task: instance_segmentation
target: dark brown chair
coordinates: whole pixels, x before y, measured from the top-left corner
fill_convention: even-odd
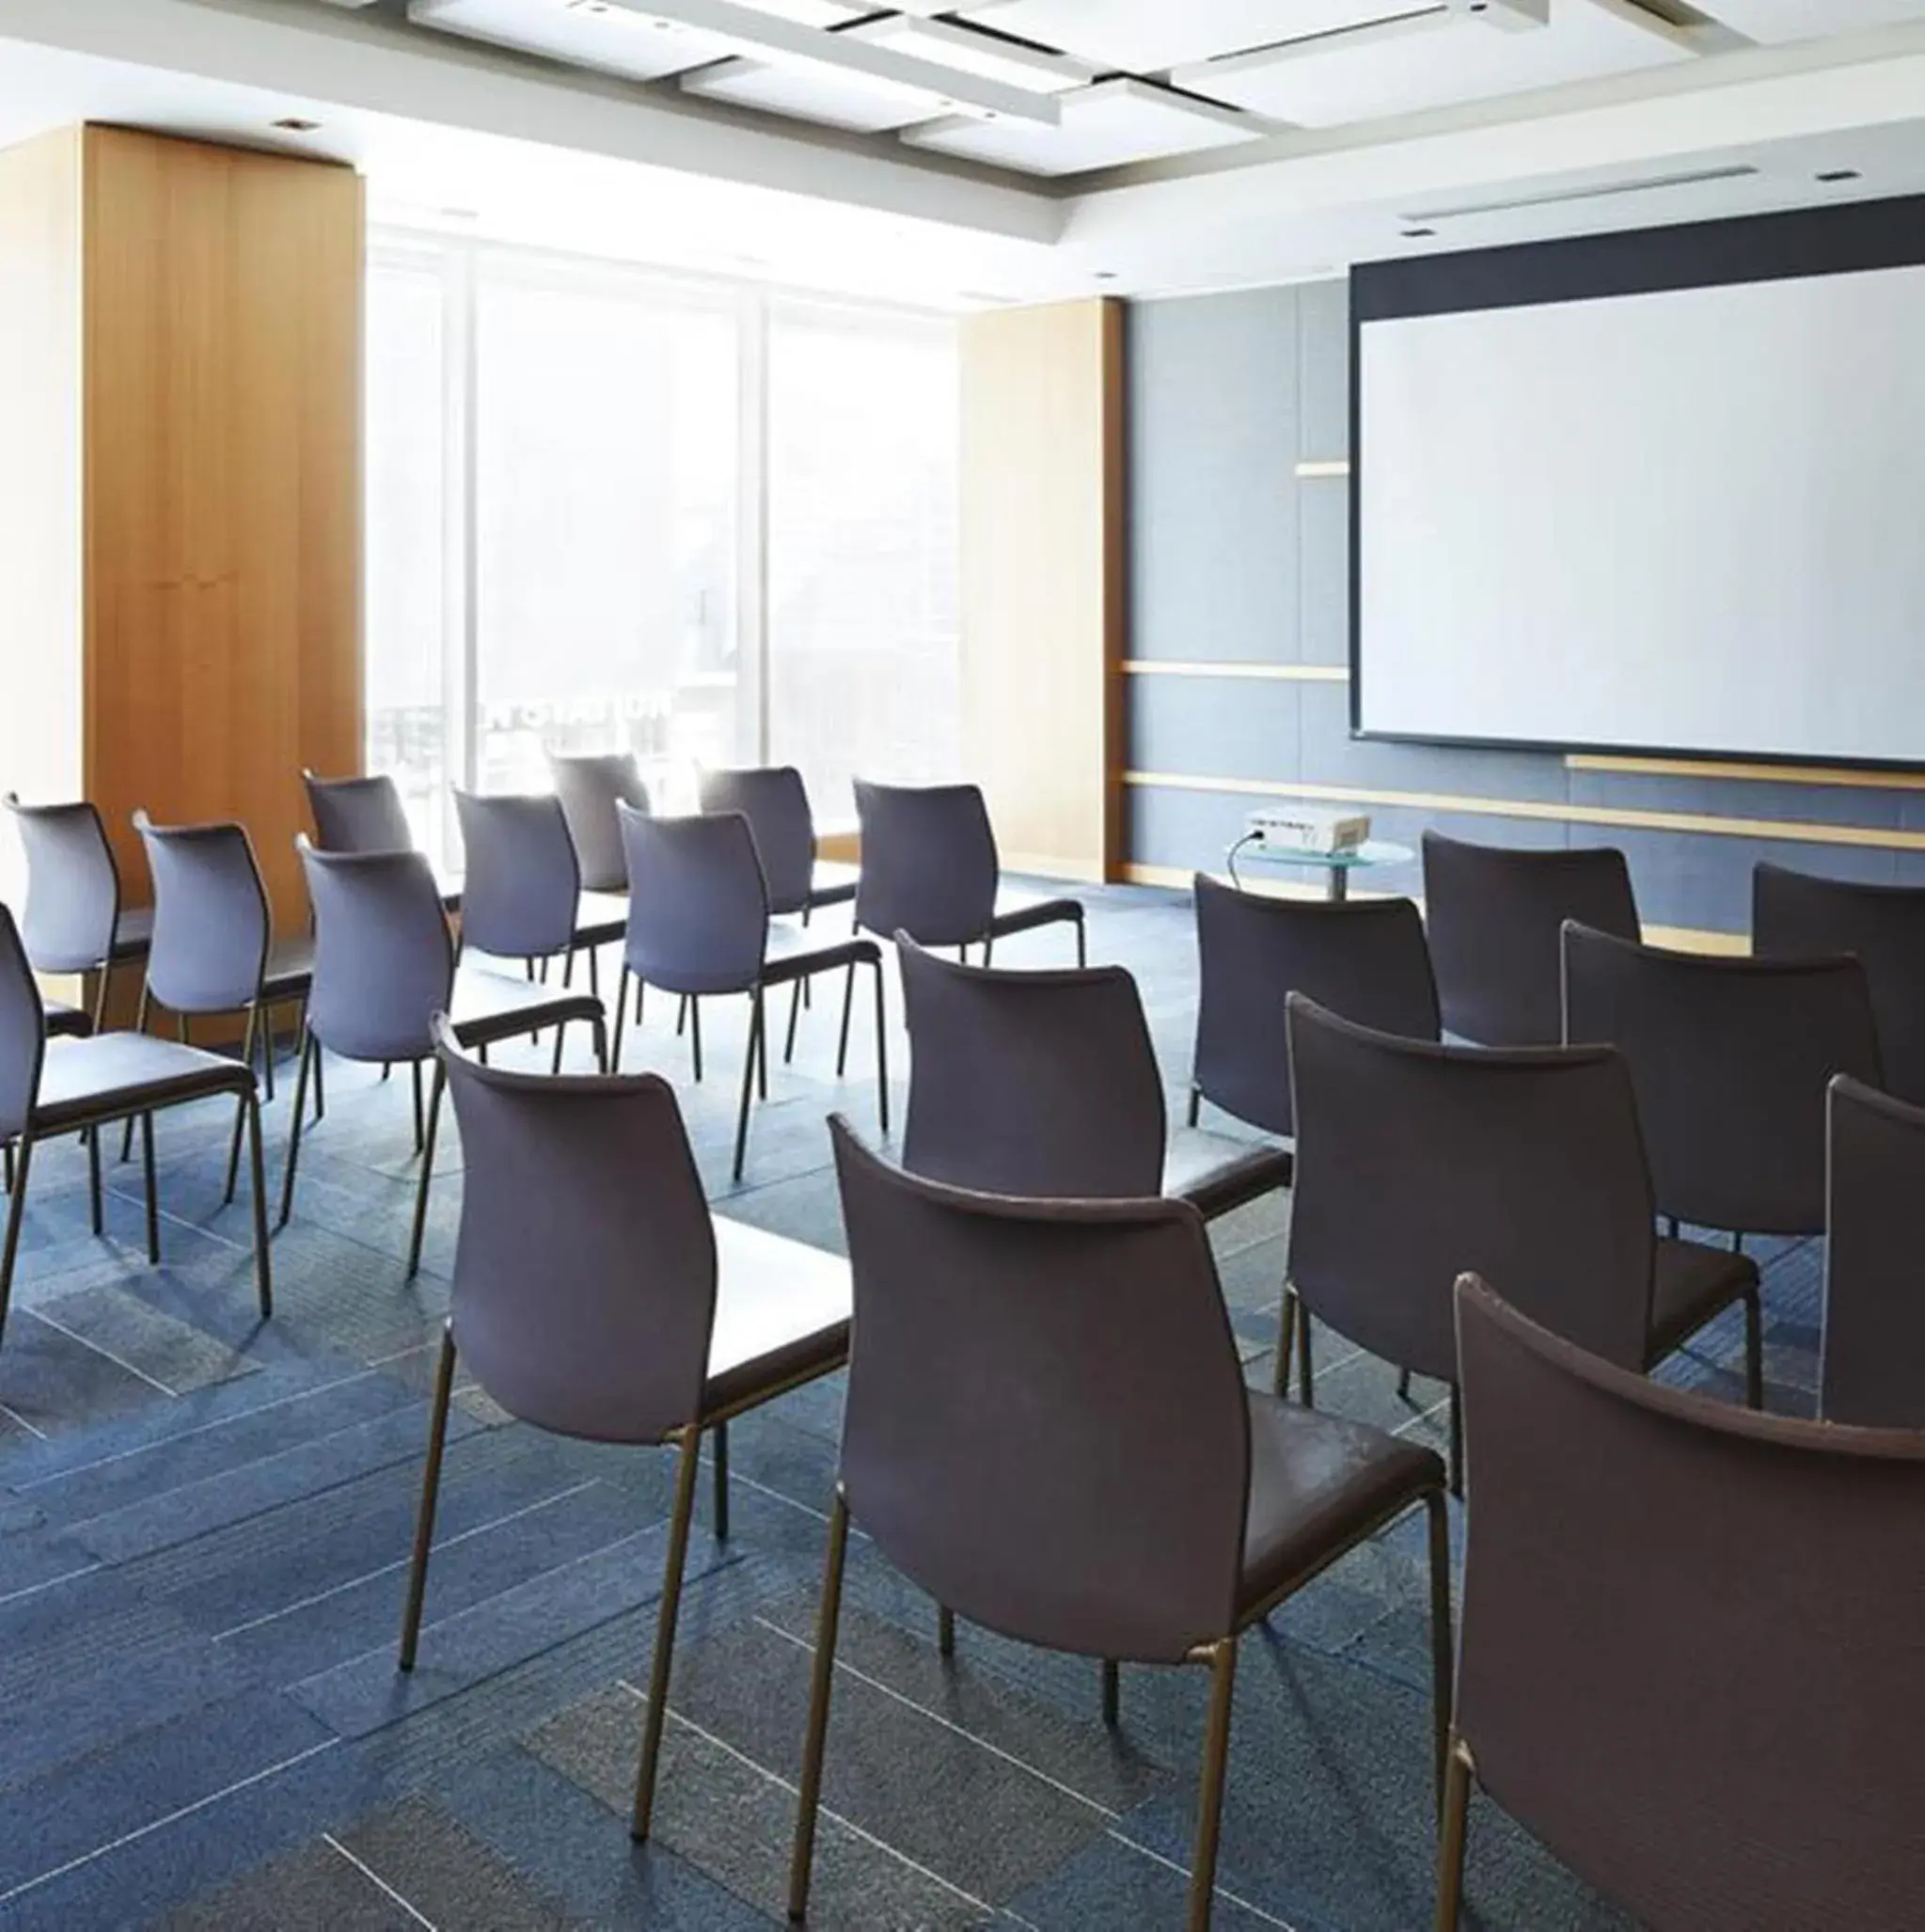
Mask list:
[[[1613,1042],[1624,1053],[1635,1088],[1659,1211],[1673,1220],[1744,1234],[1814,1235],[1825,1227],[1825,1089],[1837,1071],[1878,1084],[1880,1056],[1865,972],[1855,958],[1761,959],[1681,953],[1643,946],[1575,925],[1565,927],[1566,1027],[1571,1042]]]
[[[1627,862],[1617,848],[1535,848],[1486,847],[1427,831],[1422,839],[1427,926],[1444,1030],[1463,1038],[1492,1046],[1554,1045],[1563,1040],[1559,934],[1567,919],[1634,942],[1641,932]]]
[[[1325,1007],[1386,1032],[1434,1041],[1439,1033],[1439,1008],[1421,916],[1409,899],[1333,902],[1280,898],[1235,890],[1198,873],[1193,883],[1200,971],[1200,995],[1189,1121],[1196,1127],[1202,1099],[1266,1132],[1294,1134],[1285,997],[1295,990]]]
[[[1288,1006],[1299,1135],[1285,1304],[1274,1386],[1284,1390],[1295,1343],[1303,1401],[1314,1400],[1306,1309],[1376,1356],[1452,1386],[1453,1480],[1461,1474],[1452,1285],[1468,1269],[1514,1283],[1534,1315],[1554,1330],[1634,1372],[1651,1369],[1734,1301],[1746,1310],[1746,1401],[1762,1400],[1758,1274],[1749,1258],[1688,1242],[1660,1239],[1630,1074],[1620,1054],[1609,1047],[1486,1049],[1406,1040],[1355,1024],[1293,993]]]
[[[727,1421],[842,1366],[848,1356],[850,1273],[841,1258],[746,1226],[710,1217],[672,1089],[655,1075],[542,1076],[487,1069],[462,1053],[447,1022],[437,1024],[437,1049],[460,1128],[466,1170],[449,1320],[441,1350],[399,1659],[403,1671],[415,1664],[457,1350],[480,1387],[519,1420],[561,1434],[607,1444],[675,1445],[678,1461],[632,1828],[638,1841],[648,1836],[702,1434],[713,1439],[716,1536],[727,1537]]]
[[[1808,958],[1851,954],[1865,969],[1877,1026],[1885,1090],[1916,1104],[1925,1105],[1925,888],[1882,885],[1812,876],[1760,862],[1753,872],[1753,943],[1759,957],[1776,958]]]
[[[1439,1864],[1439,1932],[1459,1927],[1469,1795],[1474,1782],[1586,1881],[1653,1932],[1915,1932],[1925,1895],[1925,1834],[1918,1817],[1919,1632],[1925,1618],[1925,1435],[1757,1415],[1650,1384],[1539,1328],[1475,1279],[1459,1289],[1459,1322],[1472,1490],[1448,1791]]]
[[[625,895],[628,882],[617,807],[623,804],[645,814],[652,810],[650,796],[633,753],[566,755],[551,752],[547,755],[555,790],[578,860],[582,890],[599,894]]]
[[[791,1919],[806,1914],[849,1526],[853,1519],[897,1571],[968,1616],[1016,1639],[1073,1654],[1154,1664],[1205,1663],[1213,1673],[1187,1921],[1194,1932],[1209,1924],[1239,1635],[1323,1569],[1419,1502],[1428,1511],[1435,1704],[1441,1728],[1450,1680],[1447,1529],[1441,1462],[1432,1453],[1364,1425],[1316,1415],[1245,1387],[1203,1222],[1190,1204],[1161,1199],[1069,1202],[1003,1199],[926,1182],[875,1157],[837,1117],[832,1125],[853,1275],[856,1334],[814,1658],[789,1901]]]
[[[1825,1305],[1821,1363],[1820,1412],[1826,1419],[1872,1426],[1925,1429],[1925,1111],[1842,1074],[1830,1083],[1828,1120],[1828,1194]]]

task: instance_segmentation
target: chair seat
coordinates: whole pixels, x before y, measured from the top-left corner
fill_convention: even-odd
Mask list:
[[[263,981],[264,998],[270,1002],[303,997],[311,983],[314,956],[314,942],[310,933],[275,942],[270,951]]]
[[[874,939],[857,934],[823,935],[813,928],[771,921],[762,977],[764,986],[779,985],[860,961],[880,961],[879,947]]]
[[[45,1019],[45,1027],[48,1037],[85,1037],[93,1031],[91,1017],[83,1009],[43,995],[42,1004]]]
[[[1194,1129],[1179,1128],[1172,1132],[1166,1148],[1162,1183],[1163,1195],[1191,1202],[1207,1220],[1214,1218],[1273,1191],[1289,1188],[1293,1176],[1293,1155],[1288,1149]]]
[[[990,937],[999,938],[1055,923],[1082,923],[1085,911],[1080,900],[1068,897],[1049,897],[1018,888],[999,886],[990,926]]]
[[[463,964],[456,972],[450,998],[450,1021],[462,1046],[471,1048],[568,1021],[594,1021],[605,1017],[601,1000],[591,991],[552,987],[482,967]]]
[[[253,1070],[238,1060],[151,1036],[124,1031],[112,1031],[89,1037],[49,1041],[32,1117],[33,1132],[43,1134],[215,1095],[248,1092],[255,1086]]]
[[[627,895],[585,891],[579,897],[574,941],[576,947],[598,946],[622,941],[626,932],[629,906]]]
[[[775,1391],[841,1366],[847,1357],[852,1295],[849,1264],[842,1257],[719,1216],[713,1221],[718,1263],[718,1290],[703,1401],[704,1417],[739,1408]]]
[[[1337,1557],[1398,1510],[1445,1487],[1446,1468],[1436,1452],[1365,1424],[1344,1419],[1254,1390],[1248,1392],[1251,1438],[1251,1479],[1239,1606],[1239,1623],[1261,1611],[1288,1588]]]
[[[860,866],[835,861],[816,860],[807,902],[812,911],[832,905],[852,902],[857,895],[860,878]]]
[[[1725,1308],[1759,1286],[1759,1270],[1748,1257],[1693,1242],[1662,1238],[1657,1242],[1648,1366],[1654,1364]]]

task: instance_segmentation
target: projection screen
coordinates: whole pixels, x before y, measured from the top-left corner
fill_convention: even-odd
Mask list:
[[[1899,764],[1925,761],[1925,265],[1883,258],[1925,251],[1925,209],[1910,200],[1394,265],[1353,277],[1353,724],[1362,735],[1449,741]]]

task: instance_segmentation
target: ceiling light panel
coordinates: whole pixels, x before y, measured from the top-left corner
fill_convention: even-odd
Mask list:
[[[1271,131],[1264,121],[1128,77],[1116,77],[1060,97],[1061,124],[1053,129],[1008,120],[980,121],[953,117],[905,130],[900,138],[914,146],[1034,174],[1055,176],[1203,150],[1256,139]]]
[[[847,30],[845,38],[889,48],[916,58],[1016,87],[1052,94],[1086,85],[1097,76],[1093,65],[1069,55],[1032,47],[951,20],[915,18],[901,14],[865,22]]]
[[[736,57],[683,75],[680,84],[686,93],[866,134],[893,130],[952,112],[954,101],[926,89],[907,88],[860,73],[812,67],[793,67]]]
[[[1368,27],[1318,41],[1217,60],[1177,70],[1177,84],[1283,121],[1316,128],[1343,125],[1681,62],[1694,57],[1683,36],[1651,17],[1649,26],[1585,0],[1554,0],[1548,25],[1495,30],[1475,14],[1451,12]]]
[[[956,10],[986,26],[1067,52],[1101,68],[1140,73],[1337,30],[1423,8],[1427,0],[963,0]]]
[[[1700,8],[1721,24],[1761,42],[1780,42],[1925,21],[1925,0],[1696,0]]]

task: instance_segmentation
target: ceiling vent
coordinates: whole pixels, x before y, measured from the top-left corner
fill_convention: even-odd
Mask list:
[[[1488,200],[1410,211],[1398,216],[1406,224],[1429,224],[1596,200],[1621,196],[1732,181],[1757,176],[1760,171],[1753,165],[1740,164],[1712,168],[1642,177],[1636,179]]]

